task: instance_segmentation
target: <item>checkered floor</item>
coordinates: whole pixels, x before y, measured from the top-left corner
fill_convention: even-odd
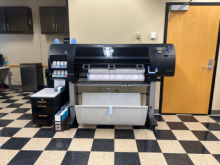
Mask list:
[[[8,164],[13,165],[49,164],[53,165],[60,164],[65,165],[69,164],[74,165],[82,165],[86,164],[93,165],[136,165],[140,164],[145,165],[161,165],[165,164],[174,165],[187,165],[196,164],[200,165],[204,164],[215,165],[220,163],[220,116],[194,115],[154,115],[158,122],[158,126],[155,131],[150,130],[149,124],[144,127],[134,126],[118,126],[84,125],[79,125],[75,124],[73,129],[63,132],[53,132],[51,127],[33,127],[30,100],[31,93],[22,92],[18,89],[8,90],[0,91],[0,165]]]

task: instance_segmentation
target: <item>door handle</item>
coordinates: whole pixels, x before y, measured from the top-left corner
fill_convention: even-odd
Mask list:
[[[53,29],[55,29],[54,23],[53,25]]]
[[[7,27],[9,31],[9,24],[7,22]]]
[[[6,29],[6,24],[4,22],[4,29]]]
[[[209,63],[208,66],[203,66],[204,68],[208,68],[208,70],[212,70],[213,59],[209,59]]]
[[[56,31],[58,28],[57,23],[56,25]]]

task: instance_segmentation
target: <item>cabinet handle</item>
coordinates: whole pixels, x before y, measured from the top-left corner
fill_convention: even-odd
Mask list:
[[[4,22],[4,29],[6,29],[6,24]]]
[[[7,27],[9,31],[9,24],[7,22]]]
[[[48,106],[44,105],[38,105],[38,107],[42,107],[46,108]]]
[[[53,29],[55,29],[54,23],[53,25]]]
[[[56,31],[58,28],[57,23],[56,25]]]
[[[39,115],[39,117],[47,117],[47,115]]]
[[[46,103],[46,101],[38,101],[38,103]]]

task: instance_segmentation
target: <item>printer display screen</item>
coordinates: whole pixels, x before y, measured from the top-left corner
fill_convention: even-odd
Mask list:
[[[157,51],[168,50],[168,47],[156,47]]]

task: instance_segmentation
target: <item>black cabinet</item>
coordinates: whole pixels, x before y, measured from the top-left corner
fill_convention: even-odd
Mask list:
[[[7,31],[6,24],[6,19],[5,12],[5,8],[1,7],[0,8],[0,32],[4,32]]]
[[[52,33],[61,34],[68,34],[69,32],[69,26],[68,21],[67,8],[65,7],[40,7],[40,14],[41,32],[43,34],[54,34]]]
[[[31,96],[32,111],[33,123],[35,125],[52,125],[53,123],[54,116],[67,101],[67,95],[66,90],[64,90],[61,92],[54,92],[54,88],[44,88],[44,89],[36,93]]]
[[[29,34],[33,34],[33,29],[32,14],[31,9],[27,7],[0,7],[0,33],[16,33]]]

